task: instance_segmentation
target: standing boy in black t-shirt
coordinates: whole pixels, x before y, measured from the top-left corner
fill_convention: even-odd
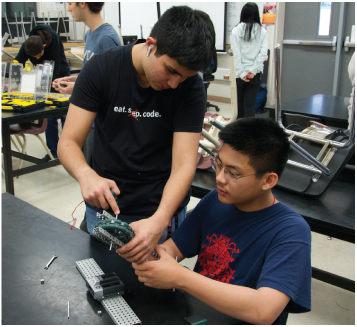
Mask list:
[[[54,80],[60,77],[70,76],[70,68],[67,62],[62,41],[58,35],[49,25],[39,24],[30,31],[29,38],[22,45],[15,59],[24,65],[29,58],[33,65],[41,64],[45,61],[54,61],[54,67],[52,79]],[[57,158],[57,147],[59,138],[58,134],[59,130],[58,125],[58,117],[49,117],[46,132],[46,143],[52,154],[55,159]],[[42,159],[47,161],[51,160],[48,154]],[[65,120],[65,116],[60,116],[63,126]],[[52,92],[56,91],[52,87]]]
[[[96,55],[84,67],[77,79],[71,99],[66,124],[59,143],[59,158],[66,169],[80,184],[82,194],[87,204],[86,213],[88,231],[92,232],[95,223],[99,220],[95,215],[103,209],[111,208],[114,215],[121,214],[118,218],[130,222],[136,235],[133,240],[120,249],[120,255],[129,261],[136,262],[144,261],[158,242],[174,215],[179,215],[179,222],[184,219],[186,206],[189,200],[189,190],[195,171],[198,143],[203,122],[206,100],[203,84],[197,73],[208,68],[213,56],[215,41],[214,27],[208,15],[185,6],[173,7],[166,11],[155,25],[149,37],[128,46],[113,48]],[[84,158],[81,148],[94,120],[96,125],[93,141],[93,168],[89,167]],[[118,197],[118,204],[111,193],[111,189]]]

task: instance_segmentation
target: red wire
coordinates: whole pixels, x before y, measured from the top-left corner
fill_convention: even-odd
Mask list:
[[[72,213],[73,223],[71,227],[71,229],[72,231],[75,227],[76,221],[77,223],[77,217],[76,219],[73,215],[75,211],[79,206],[81,204],[85,201],[84,200],[80,202],[77,206]]]

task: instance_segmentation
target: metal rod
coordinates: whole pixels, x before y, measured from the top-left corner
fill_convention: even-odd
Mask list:
[[[332,147],[340,148],[348,146],[346,141],[344,143],[331,140],[322,139],[315,136],[313,136],[301,133],[301,132],[292,131],[284,127],[284,130],[287,134],[292,135],[293,135],[300,138],[318,143],[325,145],[328,141]]]
[[[341,1],[340,6],[340,10],[337,39],[336,52],[333,83],[332,92],[333,97],[338,95],[339,86],[340,84],[341,58],[342,50],[343,38],[345,18],[345,3]]]
[[[72,50],[67,50],[68,52],[74,56],[82,61],[84,61],[84,59],[71,51]]]
[[[67,40],[68,43],[69,39],[69,35],[68,35],[66,27],[65,22],[63,15],[63,13],[61,10],[61,15],[64,28]],[[69,23],[69,20],[68,21]]]
[[[222,129],[226,126],[225,125],[211,117],[209,117],[208,121],[214,126],[221,130]]]
[[[297,162],[295,161],[289,160],[288,159],[287,164],[310,171],[321,175],[322,174],[321,170],[318,169],[314,167]]]
[[[16,43],[20,43],[19,40],[19,32],[17,18],[17,14],[15,11],[15,18],[16,26],[17,34],[18,42]]]
[[[318,41],[300,40],[283,40],[283,44],[292,45],[297,45],[314,46],[333,47],[337,46],[336,45],[336,42],[332,41]]]
[[[201,134],[217,148],[219,148],[221,145],[219,141],[210,134],[204,129],[202,128]]]
[[[15,59],[15,56],[14,56],[7,52],[3,50],[2,49],[2,53],[3,53],[14,59]]]
[[[212,156],[216,156],[213,152],[203,145],[204,144],[199,143],[199,146],[205,151]]]
[[[10,34],[11,42],[13,43],[12,33],[11,32],[9,24],[6,13],[4,13],[5,19],[9,33]]]
[[[318,161],[317,161],[315,157],[314,157],[310,154],[304,149],[298,145],[292,140],[290,140],[290,144],[292,149],[296,152],[300,154],[302,157],[308,161],[313,165],[322,171],[323,174],[329,176],[331,173],[331,171],[326,167]]]
[[[60,13],[59,11],[58,13],[57,24],[56,32],[58,35],[59,27]]]
[[[21,19],[21,30],[22,38],[22,42],[25,42],[26,40],[26,33],[24,24],[23,19],[23,14],[21,11],[20,15]]]

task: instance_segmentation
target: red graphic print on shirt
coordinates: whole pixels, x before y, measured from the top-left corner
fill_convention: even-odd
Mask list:
[[[202,268],[201,274],[210,278],[216,280],[227,283],[233,278],[233,274],[236,272],[230,268],[228,264],[234,260],[232,257],[234,253],[239,253],[239,249],[236,249],[236,244],[233,242],[229,242],[232,240],[228,237],[221,235],[218,239],[216,234],[213,234],[211,237],[207,236],[207,240],[209,240],[209,245],[203,244],[202,248],[205,250],[199,255],[198,260],[199,263]]]

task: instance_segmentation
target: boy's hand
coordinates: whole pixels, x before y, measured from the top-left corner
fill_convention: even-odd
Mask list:
[[[55,90],[58,91],[63,94],[72,94],[73,92],[74,84],[76,83],[62,80],[60,84],[52,84]]]
[[[143,263],[146,259],[150,259],[150,256],[154,248],[157,244],[166,226],[162,227],[160,221],[159,221],[153,217],[143,219],[130,224],[136,236],[128,243],[124,246],[116,250],[117,253],[128,261],[130,262]]]
[[[114,213],[114,214],[118,215],[120,212],[118,205],[111,192],[110,191],[114,191],[116,195],[120,194],[120,191],[115,182],[111,180],[103,178],[96,174],[93,170],[88,170],[84,177],[78,180],[80,184],[82,195],[85,201],[91,205],[100,208],[107,210],[110,206]]]
[[[68,77],[63,77],[55,79],[52,83],[52,87],[57,91],[63,94],[72,94],[75,82],[77,78],[77,76],[66,76]]]
[[[138,280],[143,283],[147,286],[160,289],[166,289],[175,288],[179,287],[178,282],[180,279],[181,274],[184,268],[161,247],[162,246],[157,245],[155,248],[161,259],[153,261],[148,261],[141,263],[132,263],[132,265],[135,270],[135,274],[139,277]]]

